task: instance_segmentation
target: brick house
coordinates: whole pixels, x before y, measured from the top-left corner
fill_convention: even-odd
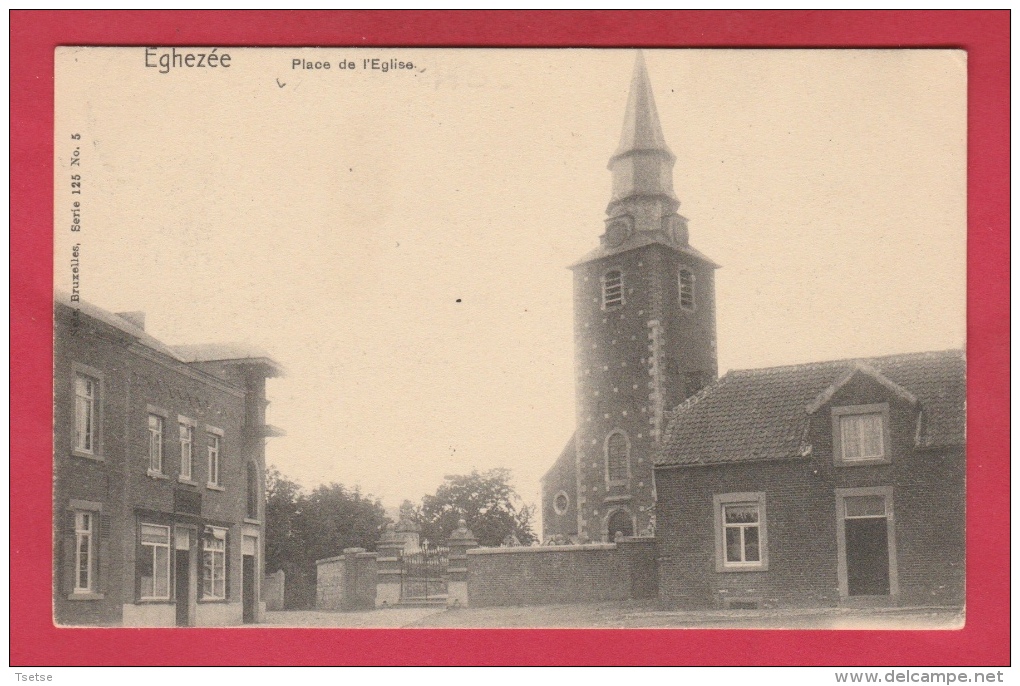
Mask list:
[[[662,447],[655,459],[660,598],[672,604],[687,607],[785,607],[854,604],[962,606],[964,597],[965,547],[965,361],[962,351],[944,351],[730,372],[671,412]]]
[[[282,374],[280,366],[265,354],[241,345],[167,346],[144,332],[144,313],[112,313],[57,293],[54,315],[54,620],[60,625],[215,626],[257,621],[260,617],[259,588],[263,577],[265,437],[280,433],[265,423],[266,379]]]

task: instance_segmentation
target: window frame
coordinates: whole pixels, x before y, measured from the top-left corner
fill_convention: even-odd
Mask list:
[[[150,406],[147,413],[148,449],[148,463],[147,473],[151,476],[164,476],[164,452],[166,413]],[[152,423],[154,417],[157,421],[159,430],[154,433]],[[158,464],[153,464],[154,457],[158,460]],[[154,444],[156,449],[156,455],[153,454]]]
[[[223,485],[222,476],[223,441],[224,433],[221,429],[207,425],[205,429],[206,436],[207,458],[207,477],[206,488],[214,490],[225,490]],[[215,440],[215,446],[212,444]]]
[[[692,312],[696,310],[696,275],[691,269],[684,265],[681,265],[677,273],[678,297],[678,303],[682,309]],[[684,273],[690,276],[688,287],[689,287],[690,302],[689,306],[684,304]]]
[[[715,537],[715,564],[717,572],[759,572],[768,570],[768,554],[767,513],[765,492],[739,492],[733,493],[717,494],[713,496],[713,506]],[[758,532],[759,560],[750,562],[729,562],[726,557],[726,526],[724,513],[727,506],[755,506],[759,514],[757,524]]]
[[[102,540],[105,536],[103,530],[102,503],[87,500],[71,499],[68,503],[66,510],[72,521],[66,540],[69,548],[74,547],[63,558],[65,564],[69,565],[68,573],[63,575],[67,599],[76,601],[104,599],[104,595],[101,591],[101,559],[103,552]],[[91,520],[90,542],[88,552],[88,588],[79,587],[80,550],[78,519],[79,514],[88,514]]]
[[[152,577],[153,595],[144,595],[141,571],[136,562],[136,573],[138,581],[138,597],[140,602],[169,602],[172,597],[174,587],[172,569],[173,543],[171,526],[164,524],[156,524],[151,522],[139,521],[138,530],[138,543],[140,555],[150,554],[152,565]],[[157,566],[156,553],[157,548],[166,548],[166,574],[167,586],[166,595],[155,595]],[[147,542],[143,540],[143,527],[151,527],[166,530],[166,543]],[[146,551],[147,548],[152,550]]]
[[[74,456],[97,460],[104,460],[102,449],[102,439],[103,401],[105,388],[103,374],[97,369],[75,362],[72,366],[72,392],[74,399],[71,444],[71,452]],[[94,386],[92,401],[91,449],[79,447],[78,438],[78,400],[77,381],[79,377],[83,377],[93,382]]]
[[[72,591],[75,595],[90,594],[95,593],[95,557],[96,511],[76,509],[72,511],[75,521],[74,530],[75,542],[73,570],[74,581]],[[80,585],[82,566],[82,543],[83,537],[86,542],[85,557],[85,574],[86,580],[84,585]],[[80,518],[88,518],[86,527],[79,524]]]
[[[892,446],[888,403],[868,404],[834,407],[831,412],[832,418],[833,459],[835,465],[849,467],[888,464],[892,464]],[[860,458],[848,458],[844,456],[842,433],[842,422],[845,417],[860,416],[865,415],[880,415],[882,424],[881,435],[883,452],[881,456]]]
[[[179,468],[178,481],[185,483],[194,483],[194,437],[196,425],[195,421],[183,416],[178,415],[178,443],[180,454],[180,463]],[[185,427],[188,432],[188,439],[186,443],[181,433]],[[187,461],[185,461],[184,450],[185,443],[188,445],[188,454]],[[187,464],[187,472],[184,471],[185,464]]]
[[[570,505],[570,501],[569,494],[564,490],[559,490],[553,497],[552,504],[555,514],[562,516],[568,512]],[[557,501],[562,496],[566,500],[566,504],[561,508],[557,505]]]
[[[626,304],[625,291],[625,284],[624,271],[618,267],[614,267],[604,272],[601,278],[601,309],[605,311],[610,311],[622,308]],[[607,283],[611,274],[618,274],[618,285],[613,287],[619,289],[618,297],[618,301],[614,299],[613,302],[609,302],[608,291],[610,287]]]
[[[201,539],[202,564],[201,569],[200,589],[202,602],[226,602],[229,596],[227,584],[228,580],[227,562],[229,531],[228,527],[223,527],[208,525],[204,529]],[[221,557],[222,585],[222,595],[216,595],[217,568],[216,561],[217,556]],[[208,560],[212,563],[210,573],[211,590],[207,593],[206,582],[207,552],[210,556]],[[209,547],[209,544],[216,541],[222,541],[222,548]],[[218,537],[217,533],[223,534]]]
[[[604,440],[604,467],[605,483],[609,486],[621,486],[629,483],[632,475],[631,470],[631,443],[628,435],[623,429],[615,428],[609,432]],[[621,479],[613,479],[610,468],[610,443],[614,435],[621,435],[624,441],[624,457],[625,477]]]

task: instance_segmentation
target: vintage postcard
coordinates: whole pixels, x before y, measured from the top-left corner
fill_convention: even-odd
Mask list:
[[[961,50],[424,49],[65,46],[55,53],[53,619],[58,626],[416,628],[961,628],[965,620],[967,53]]]

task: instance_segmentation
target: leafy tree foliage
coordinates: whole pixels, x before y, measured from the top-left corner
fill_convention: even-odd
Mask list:
[[[498,468],[483,472],[473,470],[470,474],[447,476],[434,495],[426,495],[416,513],[416,518],[422,528],[422,538],[434,542],[445,542],[456,528],[460,519],[464,518],[480,545],[490,547],[511,544],[529,545],[536,540],[533,528],[534,506],[526,506],[510,484],[511,474],[510,469]]]
[[[370,496],[363,496],[358,488],[349,489],[339,484],[321,485],[308,494],[295,482],[282,475],[276,467],[268,467],[266,475],[266,571],[270,573],[282,568],[286,574],[285,593],[285,606],[289,608],[306,608],[314,605],[316,560],[342,554],[344,548],[357,547],[373,550],[387,519],[381,503]]]

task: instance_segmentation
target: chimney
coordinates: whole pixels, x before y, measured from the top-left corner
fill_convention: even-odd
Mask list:
[[[117,312],[116,315],[125,320],[134,326],[144,331],[145,329],[145,315],[144,311],[130,311],[128,312]]]

